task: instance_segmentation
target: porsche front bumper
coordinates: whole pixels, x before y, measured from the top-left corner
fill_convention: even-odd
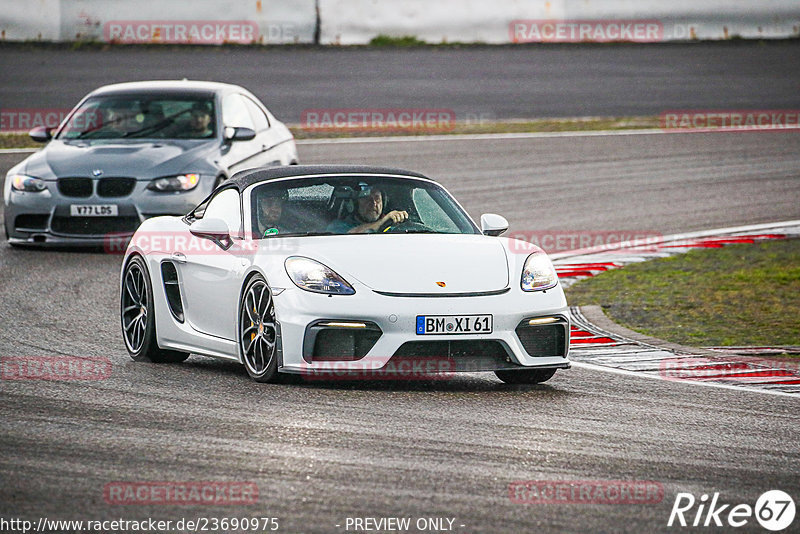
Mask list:
[[[308,374],[351,371],[358,373],[368,370],[399,368],[400,362],[409,360],[434,362],[430,369],[441,365],[445,371],[486,371],[529,368],[568,368],[569,316],[565,298],[559,286],[543,292],[528,293],[516,288],[508,288],[498,294],[463,296],[387,296],[361,286],[355,295],[341,296],[327,296],[292,288],[275,295],[277,320],[280,324],[283,361],[280,371]],[[416,330],[418,316],[439,315],[492,315],[492,333],[419,335]],[[320,336],[322,330],[347,331],[347,334]],[[349,338],[353,340],[351,352],[347,350]]]

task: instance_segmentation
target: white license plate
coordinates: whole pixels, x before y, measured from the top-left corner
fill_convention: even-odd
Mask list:
[[[443,334],[462,334],[491,333],[493,328],[492,315],[465,315],[461,316],[445,315],[430,315],[428,316],[417,316],[416,327],[416,333],[420,335]]]
[[[118,205],[70,205],[70,216],[93,217],[97,217],[118,216]]]

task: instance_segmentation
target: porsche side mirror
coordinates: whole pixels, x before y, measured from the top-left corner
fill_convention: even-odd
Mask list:
[[[189,228],[191,234],[197,237],[211,240],[226,251],[232,244],[232,240],[230,236],[230,230],[224,220],[216,218],[204,218],[193,221]]]
[[[480,219],[481,225],[481,230],[484,235],[491,236],[499,236],[508,230],[509,224],[507,220],[503,216],[495,214],[483,214]]]
[[[43,143],[47,142],[52,139],[51,128],[44,126],[38,126],[29,131],[29,135],[34,141]]]
[[[224,132],[224,139],[227,141],[244,141],[251,140],[256,136],[255,131],[249,128],[243,127],[225,127]]]

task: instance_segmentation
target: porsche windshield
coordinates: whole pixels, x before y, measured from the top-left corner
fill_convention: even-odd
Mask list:
[[[97,97],[87,100],[70,117],[58,135],[61,140],[143,138],[198,139],[214,137],[216,132],[214,102],[212,98],[196,98],[173,96],[144,95],[132,96]]]
[[[289,180],[255,186],[251,195],[252,225],[256,237],[265,237],[383,233],[415,233],[480,234],[479,230],[448,193],[435,183],[421,180],[367,176],[359,177],[347,176]]]

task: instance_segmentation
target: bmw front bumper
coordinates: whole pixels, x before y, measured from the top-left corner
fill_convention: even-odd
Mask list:
[[[47,188],[40,192],[22,192],[11,189],[7,194],[4,219],[7,236],[11,244],[42,246],[106,246],[131,236],[139,225],[147,218],[162,215],[181,215],[189,212],[210,194],[213,188],[214,176],[201,176],[200,182],[193,190],[185,192],[159,193],[147,189],[150,181],[136,181],[131,191],[123,196],[99,196],[97,186],[98,180],[93,180],[90,196],[66,196],[61,192],[57,181],[46,181]],[[100,216],[90,217],[72,216],[71,205],[116,206],[118,216]]]

